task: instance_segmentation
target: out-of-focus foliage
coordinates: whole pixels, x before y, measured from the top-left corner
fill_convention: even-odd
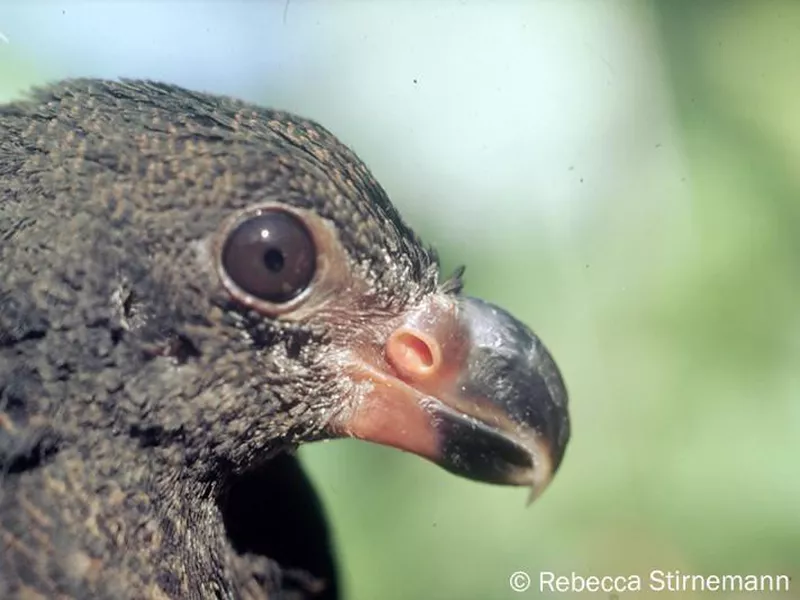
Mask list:
[[[0,102],[5,102],[16,98],[30,86],[37,82],[36,77],[32,74],[36,73],[35,66],[16,53],[10,50],[3,48],[2,44],[6,43],[0,35],[0,51],[4,51],[0,60]]]
[[[451,171],[437,181],[434,174],[450,165],[407,161],[419,171],[392,170],[394,156],[413,149],[398,137],[369,128],[370,116],[344,136],[373,166],[411,222],[440,246],[446,269],[467,263],[468,294],[485,297],[510,309],[539,332],[560,363],[571,393],[574,436],[561,470],[550,489],[528,510],[524,491],[491,487],[459,479],[413,457],[356,442],[322,443],[300,451],[330,511],[349,597],[355,600],[446,599],[478,600],[536,596],[538,589],[517,595],[507,585],[512,571],[540,572],[642,575],[654,568],[692,573],[793,575],[792,590],[776,598],[800,598],[800,234],[800,4],[794,0],[665,0],[660,2],[602,3],[608,23],[645,41],[654,57],[610,58],[599,50],[586,77],[597,77],[597,89],[576,99],[555,84],[532,95],[562,94],[566,108],[627,97],[626,114],[596,120],[572,152],[577,158],[529,177],[524,165],[553,159],[535,136],[548,126],[502,121],[506,105],[521,101],[500,85],[487,106],[464,122],[464,139],[496,133],[496,121],[514,149],[500,170],[487,152],[480,196]],[[360,73],[345,69],[339,80],[318,67],[312,79],[282,87],[271,81],[266,102],[311,109],[339,134],[344,129],[324,120],[361,88]],[[8,97],[35,79],[29,60],[0,45],[0,97]],[[582,198],[574,216],[549,232],[539,196],[548,180],[568,182],[557,202]],[[455,104],[501,78],[495,73],[476,72],[473,87],[457,88],[442,97]],[[625,159],[604,174],[586,165],[605,152]],[[420,59],[423,76],[402,72],[423,94],[437,83]],[[483,227],[458,229],[458,210],[478,212]],[[425,111],[423,99],[415,106],[378,105],[379,111]],[[379,49],[378,37],[357,34],[349,42]],[[348,91],[319,102],[320,89],[334,90],[338,80]],[[535,35],[522,26],[498,44]],[[420,202],[419,180],[432,181],[429,196]],[[584,37],[563,42],[589,52]],[[412,151],[427,156],[410,123],[407,134],[421,146]],[[551,81],[569,80],[570,72],[555,72]],[[436,22],[447,41],[448,21]],[[543,3],[533,10],[555,10],[555,3]],[[288,7],[297,15],[307,4]],[[751,596],[717,593],[716,598]],[[522,59],[509,51],[507,63]],[[409,40],[409,54],[421,47]],[[364,147],[385,149],[368,155]],[[459,198],[445,206],[449,193]]]

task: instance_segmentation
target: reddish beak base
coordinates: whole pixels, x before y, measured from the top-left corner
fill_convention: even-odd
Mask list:
[[[560,464],[570,434],[566,391],[557,366],[538,338],[527,328],[503,310],[477,299],[446,294],[434,294],[400,318],[378,348],[363,347],[361,352],[349,351],[344,374],[353,384],[352,403],[330,426],[335,435],[354,437],[411,452],[432,461],[450,471],[469,478],[490,483],[531,486],[535,497],[546,487]]]

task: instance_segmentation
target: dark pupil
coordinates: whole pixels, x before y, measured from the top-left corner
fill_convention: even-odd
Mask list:
[[[308,231],[299,218],[285,212],[269,211],[244,221],[230,233],[224,244],[222,254],[222,266],[230,279],[238,289],[231,290],[234,295],[240,290],[265,301],[276,303],[288,301],[300,294],[311,283],[316,267],[316,249]]]
[[[275,249],[268,249],[264,255],[264,264],[271,272],[279,272],[283,269],[284,263],[284,258],[281,252]]]

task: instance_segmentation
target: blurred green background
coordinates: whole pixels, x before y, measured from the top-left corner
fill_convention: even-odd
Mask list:
[[[654,568],[704,574],[785,574],[793,576],[791,591],[773,597],[800,599],[800,11],[797,0],[618,2],[338,2],[64,2],[0,4],[0,99],[18,97],[29,85],[71,75],[150,77],[243,97],[315,117],[364,157],[412,225],[441,250],[446,270],[467,263],[467,292],[502,305],[535,328],[558,359],[570,390],[574,435],[561,470],[544,497],[525,509],[526,492],[463,481],[412,456],[357,442],[329,442],[300,451],[331,514],[347,596],[353,600],[438,599],[481,600],[536,596],[538,572],[642,575]],[[531,573],[535,586],[525,594],[511,592],[507,578],[517,569]],[[770,598],[769,594],[717,593],[714,598]]]

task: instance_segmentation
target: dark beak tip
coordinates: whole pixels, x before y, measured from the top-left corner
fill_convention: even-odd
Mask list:
[[[524,448],[531,463],[528,467],[533,480],[543,476],[548,482],[561,466],[571,434],[568,392],[559,368],[548,349],[533,331],[506,311],[482,300],[464,297],[462,302],[473,345],[462,383],[472,397],[486,398],[496,411],[503,413],[513,427],[493,441],[494,464],[503,464],[510,473],[523,469],[521,452]],[[548,473],[535,473],[539,467]],[[498,441],[503,437],[507,438],[505,442]]]

